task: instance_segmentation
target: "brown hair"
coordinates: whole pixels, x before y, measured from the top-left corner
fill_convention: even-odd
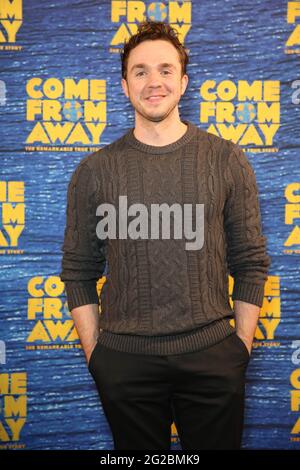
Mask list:
[[[124,43],[124,47],[120,52],[122,67],[122,76],[126,81],[127,77],[127,65],[130,51],[144,41],[160,39],[168,41],[177,49],[179,56],[180,64],[181,62],[182,76],[186,74],[186,70],[189,59],[187,49],[183,46],[179,40],[177,31],[167,23],[147,20],[139,24],[137,33],[130,37],[129,41]]]

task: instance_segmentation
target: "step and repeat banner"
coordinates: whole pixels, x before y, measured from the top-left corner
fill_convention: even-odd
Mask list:
[[[134,126],[134,112],[121,87],[121,63],[119,54],[125,40],[137,31],[138,24],[146,19],[169,22],[176,29],[190,56],[188,88],[179,105],[181,119],[188,119],[207,131],[238,143],[245,151],[255,171],[259,192],[263,228],[272,262],[253,346],[252,357],[247,370],[245,428],[242,447],[246,449],[300,449],[300,162],[300,79],[299,66],[300,44],[300,1],[232,0],[198,1],[56,0],[41,2],[37,0],[0,0],[0,118],[1,122],[0,235],[1,272],[0,287],[0,449],[113,449],[112,435],[102,409],[94,381],[88,371],[83,353],[67,304],[63,284],[59,278],[65,222],[67,187],[72,173],[82,158],[115,140]],[[174,422],[172,428],[172,449],[181,449]],[[106,278],[102,278],[98,283],[99,293]]]

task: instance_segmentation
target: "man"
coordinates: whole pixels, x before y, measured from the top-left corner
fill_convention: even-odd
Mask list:
[[[113,436],[115,449],[166,450],[170,448],[170,428],[174,419],[183,450],[214,449],[238,449],[241,445],[243,427],[245,374],[250,358],[252,343],[262,303],[270,260],[266,252],[266,238],[262,235],[258,194],[254,172],[244,153],[237,144],[208,133],[186,120],[180,121],[178,104],[188,85],[186,70],[188,55],[173,29],[165,23],[149,21],[139,25],[138,31],[124,46],[122,54],[122,88],[135,110],[135,127],[114,142],[83,159],[73,173],[68,190],[68,203],[61,277],[65,284],[69,307]],[[192,219],[195,237],[203,231],[203,243],[197,248],[186,245],[188,236],[149,236],[149,213],[155,204],[184,209],[188,205],[193,207]],[[113,206],[119,226],[117,236],[106,221],[110,236],[105,238],[102,222]],[[139,219],[140,238],[136,236],[137,227],[132,218],[137,207],[150,209],[147,216]],[[228,273],[234,278],[233,310],[228,299]],[[101,315],[96,284],[105,272],[107,277],[100,295]],[[200,228],[195,219],[195,206],[204,208],[204,216]],[[169,219],[172,230],[179,227],[174,213]],[[120,208],[120,196],[127,203]]]

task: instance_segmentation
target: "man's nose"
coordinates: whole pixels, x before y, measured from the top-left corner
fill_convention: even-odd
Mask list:
[[[150,72],[148,76],[148,80],[147,82],[148,86],[155,87],[161,86],[162,81],[162,77],[160,73],[161,72]]]

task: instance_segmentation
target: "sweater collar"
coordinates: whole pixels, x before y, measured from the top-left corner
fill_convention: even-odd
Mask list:
[[[138,140],[134,135],[134,128],[131,128],[125,135],[125,140],[130,146],[135,148],[145,153],[156,154],[162,154],[172,152],[178,149],[188,143],[196,134],[197,130],[197,126],[191,122],[187,120],[181,120],[188,126],[185,133],[182,137],[170,144],[162,146],[155,146],[146,144]]]

